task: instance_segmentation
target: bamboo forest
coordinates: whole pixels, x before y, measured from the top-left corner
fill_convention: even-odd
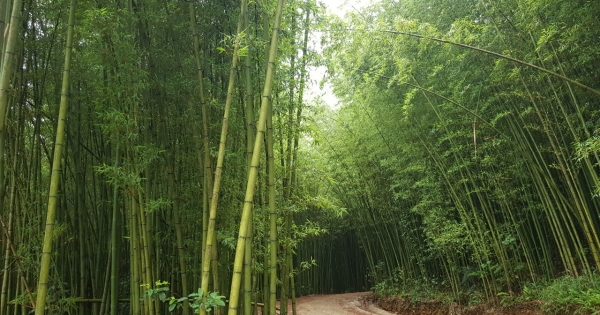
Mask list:
[[[398,314],[482,314],[489,308],[500,314],[600,314],[600,0],[385,0],[373,1],[263,0],[0,0],[0,185],[1,265],[0,315],[45,315],[338,314],[298,311],[304,296],[365,292],[363,303],[403,304]],[[434,308],[418,313],[424,303]]]

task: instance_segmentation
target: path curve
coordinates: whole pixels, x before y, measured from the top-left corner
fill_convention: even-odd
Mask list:
[[[360,298],[367,296],[371,292],[361,292],[357,293],[352,293],[328,295],[314,295],[301,297],[297,299],[297,314],[300,315],[392,315],[395,313],[391,313],[378,308],[369,302]],[[291,306],[288,314],[291,314]]]

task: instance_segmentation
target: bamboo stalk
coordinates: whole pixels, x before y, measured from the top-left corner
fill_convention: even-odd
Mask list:
[[[37,292],[35,315],[43,315],[45,311],[46,301],[48,286],[53,237],[53,230],[55,222],[58,193],[58,187],[60,178],[62,154],[64,142],[66,119],[68,100],[70,67],[72,48],[75,8],[75,1],[71,0],[70,5],[67,36],[65,51],[65,57],[63,69],[63,76],[58,123],[56,134],[55,147],[52,170],[45,230]],[[20,0],[16,0],[13,9],[20,10]],[[4,113],[0,113],[0,121],[4,120]],[[2,82],[0,80],[0,90],[4,91]],[[0,94],[0,101],[2,101],[2,94]],[[11,39],[9,34],[9,45]]]
[[[269,108],[275,70],[275,64],[280,23],[283,9],[283,0],[279,0],[275,17],[274,29],[270,46],[269,60],[263,93],[259,118],[257,125],[257,129],[250,171],[247,184],[244,204],[236,248],[233,273],[231,285],[229,309],[228,315],[237,315],[237,311],[239,300],[239,291],[241,279],[241,272],[248,227],[250,223],[249,220],[255,192],[260,158],[260,154],[264,138],[265,128],[267,117],[269,113]]]
[[[223,169],[225,153],[225,147],[227,139],[230,109],[233,98],[237,64],[239,59],[238,53],[240,45],[239,40],[235,40],[232,58],[232,63],[230,68],[228,85],[221,133],[213,186],[212,187],[212,196],[210,204],[208,229],[207,234],[206,251],[203,262],[201,288],[203,292],[207,293],[209,280],[211,257],[214,257],[213,249],[215,237],[215,229],[218,201]],[[242,0],[242,11],[239,17],[236,35],[241,34],[242,30],[244,10],[247,8],[247,0]],[[200,308],[200,315],[206,315],[206,309]],[[219,272],[213,269],[213,273]],[[214,281],[215,285],[218,282]]]

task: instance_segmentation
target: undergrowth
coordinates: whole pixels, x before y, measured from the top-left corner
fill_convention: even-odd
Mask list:
[[[568,275],[563,276],[550,281],[541,281],[526,284],[523,288],[521,295],[498,295],[501,300],[495,301],[504,306],[509,306],[524,302],[535,301],[542,301],[541,310],[544,314],[555,315],[571,314],[600,315],[600,272],[594,273],[576,277]],[[409,299],[414,303],[435,300],[445,303],[456,302],[451,293],[444,290],[442,285],[428,279],[410,280],[402,279],[399,275],[393,274],[377,284],[371,289],[377,294],[383,296],[394,296]],[[471,301],[476,301],[484,304],[483,293],[468,287],[460,295],[468,295],[468,305],[472,305]]]
[[[521,299],[523,301],[539,300],[543,301],[542,307],[542,311],[547,314],[587,314],[600,315],[600,274],[596,272],[591,274],[576,277],[567,275],[558,278],[549,283],[528,284],[524,287]]]
[[[373,286],[371,290],[381,296],[397,296],[408,299],[412,302],[417,303],[423,301],[435,300],[440,301],[449,302],[450,296],[441,290],[442,286],[436,279],[422,278],[424,279],[406,279],[402,277],[401,271],[397,270],[392,271],[392,275]]]

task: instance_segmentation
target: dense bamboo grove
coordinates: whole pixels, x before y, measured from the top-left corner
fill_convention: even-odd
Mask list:
[[[3,1],[0,7],[3,32],[2,76],[0,82],[1,204],[3,259],[0,314],[65,314],[166,314],[170,305],[160,300],[168,296],[178,299],[203,288],[205,301],[211,291],[229,300],[229,314],[253,314],[257,302],[274,305],[275,299],[294,295],[293,281],[286,280],[286,286],[277,283],[294,273],[292,253],[298,241],[322,230],[317,226],[294,222],[294,214],[303,212],[306,194],[296,172],[303,102],[302,93],[307,80],[306,69],[316,60],[308,48],[308,32],[321,16],[321,8],[313,1],[194,1],[130,1]],[[182,299],[177,312],[188,315],[201,300]],[[243,294],[245,303],[233,304],[236,294]],[[225,309],[216,308],[213,313],[224,313]],[[248,220],[247,207],[254,213]],[[308,232],[299,236],[297,229]],[[263,139],[269,143],[262,150]]]
[[[599,266],[598,131],[599,105],[599,3],[591,1],[385,1],[330,25],[326,56],[330,61],[328,70],[342,108],[334,112],[324,114],[319,122],[327,130],[317,139],[319,151],[328,163],[323,170],[332,180],[330,191],[349,212],[348,220],[365,252],[371,277],[379,291],[397,293],[416,287],[443,289],[457,300],[468,301],[518,294],[527,285],[566,275],[578,276],[595,274]]]
[[[521,294],[526,287],[564,276],[585,277],[596,274],[600,264],[598,156],[599,128],[600,5],[593,1],[519,0],[486,1],[386,0],[341,19],[325,14],[322,6],[313,0],[225,1],[33,1],[0,1],[0,161],[0,218],[3,251],[0,314],[168,314],[172,307],[178,314],[255,314],[260,304],[264,314],[276,314],[276,300],[281,300],[282,310],[299,295],[373,289],[392,294],[418,289],[444,292],[452,301],[467,302]],[[341,106],[334,110],[304,96],[311,79],[309,71],[324,64]]]

